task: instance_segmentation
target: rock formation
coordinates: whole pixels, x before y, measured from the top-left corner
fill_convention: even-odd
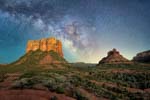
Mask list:
[[[49,38],[45,38],[40,40],[29,40],[27,44],[26,53],[28,53],[30,51],[34,51],[38,50],[45,51],[51,51],[51,50],[57,53],[61,56],[63,57],[62,46],[62,45],[61,41],[60,41],[53,37]]]
[[[47,52],[46,50],[46,52],[39,50],[35,50],[37,51],[32,51],[28,53],[27,53],[15,62],[12,64],[19,65],[21,64],[26,65],[49,65],[53,64],[57,65],[58,64],[62,64],[62,63],[64,64],[68,62],[61,56],[57,53],[51,50],[52,51]]]
[[[108,52],[107,57],[104,57],[99,63],[99,64],[104,63],[112,64],[123,63],[129,63],[129,60],[128,60],[121,55],[120,54],[116,49],[112,49],[114,50]]]
[[[137,54],[133,59],[134,62],[149,63],[150,63],[150,50],[146,51],[145,51]]]
[[[25,55],[19,58],[16,62],[15,62],[11,64],[17,65],[21,65],[19,64],[26,65],[51,65],[55,64],[55,66],[57,65],[61,66],[61,64],[66,64],[67,62],[64,58],[63,56],[62,45],[61,41],[60,41],[53,37],[49,38],[45,38],[38,40],[29,40],[27,44],[26,53]]]

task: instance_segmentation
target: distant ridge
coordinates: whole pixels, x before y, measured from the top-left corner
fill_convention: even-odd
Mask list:
[[[150,63],[150,50],[142,52],[141,52],[136,55],[133,59],[134,62],[149,63]]]

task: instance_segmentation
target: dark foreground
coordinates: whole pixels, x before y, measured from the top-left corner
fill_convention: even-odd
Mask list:
[[[132,64],[124,65],[126,64],[112,65],[105,65],[107,64],[97,66],[90,64],[79,63],[77,64],[69,64],[57,65],[53,64],[49,65],[14,65],[1,65],[0,70],[0,100],[150,100],[150,65],[142,64]]]

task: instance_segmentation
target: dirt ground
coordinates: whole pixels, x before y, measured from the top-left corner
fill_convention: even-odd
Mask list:
[[[47,91],[35,90],[26,89],[22,90],[0,90],[0,100],[50,100],[52,97],[56,96],[58,100],[76,100],[70,97],[68,97],[63,94],[58,94]]]

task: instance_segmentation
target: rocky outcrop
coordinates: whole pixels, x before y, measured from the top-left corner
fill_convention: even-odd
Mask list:
[[[120,55],[119,51],[115,50],[117,49],[112,49],[114,50],[108,52],[107,57],[104,57],[99,63],[99,64],[104,63],[112,64],[123,63],[129,63],[130,61],[125,58],[121,55]]]
[[[21,57],[16,61],[10,64],[17,65],[28,65],[26,66],[35,65],[53,65],[58,66],[56,65],[60,66],[56,68],[59,68],[63,66],[61,65],[67,64],[67,62],[63,56],[62,45],[61,41],[60,41],[53,37],[49,38],[45,38],[38,40],[29,40],[27,44],[26,50],[26,54]]]
[[[150,63],[150,50],[146,51],[145,51],[137,54],[133,59],[134,62],[149,63]]]
[[[57,53],[61,56],[63,57],[62,46],[62,45],[61,41],[60,41],[53,37],[49,38],[44,38],[40,40],[29,40],[27,44],[26,53],[28,53],[30,51],[34,51],[38,50],[45,51],[51,51],[51,50]]]

